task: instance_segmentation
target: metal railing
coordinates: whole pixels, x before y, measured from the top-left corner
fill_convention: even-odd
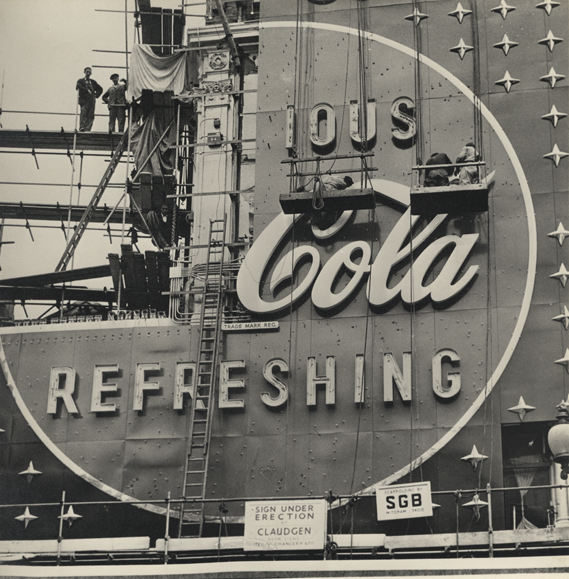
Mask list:
[[[23,508],[29,516],[30,531],[35,519],[47,509],[50,517],[59,518],[58,533],[53,540],[54,550],[40,552],[34,558],[34,562],[57,564],[71,564],[104,560],[110,562],[140,561],[160,563],[217,560],[236,557],[246,559],[249,555],[243,551],[243,537],[227,534],[228,525],[244,525],[244,503],[282,500],[298,501],[322,498],[328,505],[327,543],[322,553],[318,551],[298,556],[313,559],[342,558],[343,554],[351,558],[356,550],[359,558],[378,558],[409,557],[427,553],[432,556],[458,556],[468,553],[476,556],[493,557],[495,552],[518,552],[523,548],[529,552],[541,549],[566,549],[569,545],[569,529],[556,529],[553,524],[534,532],[500,529],[494,526],[493,497],[498,493],[525,490],[529,492],[546,489],[569,489],[567,484],[493,488],[488,484],[485,489],[431,491],[433,498],[451,496],[456,504],[456,533],[432,533],[428,535],[409,535],[404,542],[405,535],[372,535],[386,539],[372,548],[367,540],[360,540],[368,535],[341,532],[347,518],[362,498],[373,498],[373,495],[333,495],[330,491],[321,497],[313,496],[238,497],[230,498],[200,499],[172,498],[170,491],[166,498],[142,501],[67,501],[65,490],[59,502],[0,504],[0,511],[5,521],[13,517],[26,522],[21,513]],[[100,507],[108,514],[113,508],[133,506],[145,508],[165,517],[164,538],[157,538],[155,547],[141,548],[129,548],[129,541],[125,538],[120,548],[99,554],[83,553],[78,549],[72,553],[66,550],[81,544],[86,539],[73,539],[70,529],[73,523],[80,525],[82,507]],[[184,543],[171,549],[171,531],[177,527],[181,504],[189,505],[198,503],[210,509],[216,506],[219,514],[204,516],[204,522],[211,526],[209,537],[204,539],[176,539]],[[474,500],[479,502],[479,508],[487,508],[486,530],[474,532],[460,530],[460,507],[468,506]],[[27,554],[33,553],[33,540],[24,541]],[[132,538],[132,544],[140,543],[141,537]],[[217,536],[213,532],[217,524],[218,530]],[[10,544],[14,555],[14,540]],[[0,540],[0,559],[3,544]],[[334,528],[341,519],[340,528]],[[237,507],[231,514],[232,504]]]

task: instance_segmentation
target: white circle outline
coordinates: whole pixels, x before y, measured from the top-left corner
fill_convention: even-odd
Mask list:
[[[518,318],[511,337],[501,359],[482,392],[454,426],[429,449],[406,466],[387,477],[355,494],[372,494],[377,487],[389,485],[416,468],[443,448],[468,422],[482,405],[493,389],[510,360],[521,336],[529,311],[535,280],[537,261],[537,237],[534,211],[530,190],[522,166],[510,141],[497,120],[483,103],[478,100],[482,115],[494,130],[511,161],[521,188],[527,217],[528,235],[528,271],[523,298]],[[458,89],[474,104],[475,96],[469,88],[447,70],[429,58],[402,44],[371,32],[361,32],[355,29],[327,23],[279,21],[259,23],[259,28],[309,28],[355,35],[362,34],[364,38],[386,45],[424,63],[439,74]]]
[[[372,494],[377,487],[388,485],[409,473],[445,446],[462,428],[482,405],[509,362],[519,340],[529,312],[535,279],[537,260],[537,239],[535,219],[530,219],[534,212],[531,195],[523,169],[511,143],[497,120],[481,101],[480,108],[484,117],[496,133],[508,155],[515,171],[521,188],[527,217],[529,250],[528,255],[528,273],[521,307],[517,322],[509,342],[500,361],[484,389],[458,422],[431,448],[406,466],[384,479],[360,491],[356,494]],[[3,347],[0,341],[0,364],[8,385],[19,409],[34,432],[50,452],[75,474],[105,493],[116,499],[159,514],[165,514],[167,510],[157,506],[146,504],[115,489],[92,476],[68,457],[46,434],[29,411],[17,388],[10,370]],[[462,92],[474,104],[474,95],[467,86],[441,66],[424,55],[419,55],[419,60],[437,72]],[[390,47],[416,59],[417,52],[401,44],[371,32],[365,32],[363,37]],[[311,28],[355,35],[360,33],[355,29],[332,24],[300,22],[301,28]],[[259,28],[285,28],[296,27],[299,23],[282,21],[260,23]]]

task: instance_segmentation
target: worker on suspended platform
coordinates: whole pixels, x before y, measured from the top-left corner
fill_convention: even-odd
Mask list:
[[[317,177],[314,181],[312,210],[310,219],[310,223],[318,226],[322,229],[325,229],[337,221],[341,211],[326,211],[324,207],[325,205],[324,201],[326,196],[326,191],[349,189],[353,185],[353,181],[351,177],[347,175],[343,177],[329,174],[324,174]],[[301,186],[296,189],[297,193],[305,191],[305,186]]]
[[[456,167],[456,172],[458,176],[458,179],[452,181],[452,183],[465,184],[479,184],[479,173],[478,168],[475,164],[471,166]],[[460,153],[456,159],[456,163],[463,163],[476,162],[481,160],[473,142],[468,142],[462,149]]]
[[[427,187],[437,187],[448,186],[450,182],[449,178],[454,174],[454,167],[449,157],[444,153],[433,153],[427,161],[425,165],[436,165],[437,167],[432,169],[425,169],[424,186]],[[446,167],[438,167],[439,165],[446,165]]]
[[[320,192],[335,190],[343,190],[353,186],[353,181],[351,177],[347,175],[342,178],[340,177],[329,174],[325,174],[315,180],[314,188],[315,192],[320,186]],[[296,190],[297,192],[301,192],[305,191],[305,186],[299,186]]]

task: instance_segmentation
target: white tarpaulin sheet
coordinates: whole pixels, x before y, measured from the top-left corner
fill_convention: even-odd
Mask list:
[[[149,89],[155,91],[162,92],[170,90],[177,94],[184,93],[190,80],[187,73],[188,52],[181,52],[167,56],[156,56],[150,46],[137,44],[133,46],[129,79],[129,94],[135,99],[140,97],[143,89]]]

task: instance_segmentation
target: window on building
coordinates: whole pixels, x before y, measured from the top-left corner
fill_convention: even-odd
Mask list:
[[[505,492],[504,502],[506,511],[505,515],[506,529],[523,529],[544,528],[553,523],[552,504],[552,493],[550,489],[525,489],[524,487],[547,485],[551,484],[551,465],[550,454],[547,444],[547,433],[550,425],[545,423],[522,423],[514,425],[503,425],[502,430],[502,444],[504,479],[504,486],[513,489]]]

